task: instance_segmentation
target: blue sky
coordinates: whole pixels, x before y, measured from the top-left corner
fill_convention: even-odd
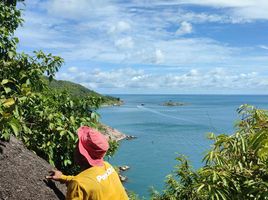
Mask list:
[[[21,6],[24,10],[25,24],[15,32],[20,39],[19,50],[29,53],[39,49],[64,57],[65,63],[57,75],[56,79],[69,80],[81,84],[100,93],[160,93],[191,94],[268,94],[268,1],[264,0],[117,0],[111,1],[107,0],[26,0],[26,6]]]

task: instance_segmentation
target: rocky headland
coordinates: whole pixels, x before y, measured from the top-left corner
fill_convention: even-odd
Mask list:
[[[124,134],[116,129],[111,127],[104,124],[101,124],[100,130],[104,135],[108,137],[112,140],[119,141],[124,139],[128,137],[128,136]]]

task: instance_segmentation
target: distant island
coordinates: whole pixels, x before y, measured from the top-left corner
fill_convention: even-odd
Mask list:
[[[175,102],[171,100],[168,101],[163,103],[162,105],[165,106],[182,106],[187,105],[187,103],[181,102]]]

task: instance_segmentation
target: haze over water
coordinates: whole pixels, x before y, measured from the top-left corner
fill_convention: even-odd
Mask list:
[[[235,110],[242,104],[248,104],[256,106],[259,108],[268,108],[268,96],[254,95],[113,95],[121,98],[126,103],[119,107],[109,107],[100,109],[101,119],[102,122],[115,128],[126,134],[136,136],[139,138],[129,141],[123,141],[115,157],[110,160],[113,165],[128,165],[132,168],[124,174],[130,179],[125,185],[127,189],[132,190],[141,196],[149,197],[148,191],[151,185],[158,189],[162,189],[164,184],[165,176],[173,170],[176,163],[175,159],[178,154],[183,154],[189,158],[192,165],[196,168],[201,167],[201,161],[211,142],[205,138],[208,132],[233,134],[235,121],[240,119]],[[165,102],[170,100],[177,102],[183,102],[187,105],[170,107],[161,105]]]

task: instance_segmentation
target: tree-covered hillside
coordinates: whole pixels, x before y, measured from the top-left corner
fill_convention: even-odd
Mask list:
[[[64,92],[64,91],[71,95],[72,97],[77,98],[87,98],[88,96],[92,96],[97,98],[101,98],[102,100],[102,104],[105,105],[118,105],[122,104],[122,101],[118,98],[115,97],[102,95],[81,85],[79,84],[68,81],[61,80],[57,80],[53,79],[53,80],[49,82],[49,81],[47,78],[46,81],[50,89],[53,89],[59,92]]]

